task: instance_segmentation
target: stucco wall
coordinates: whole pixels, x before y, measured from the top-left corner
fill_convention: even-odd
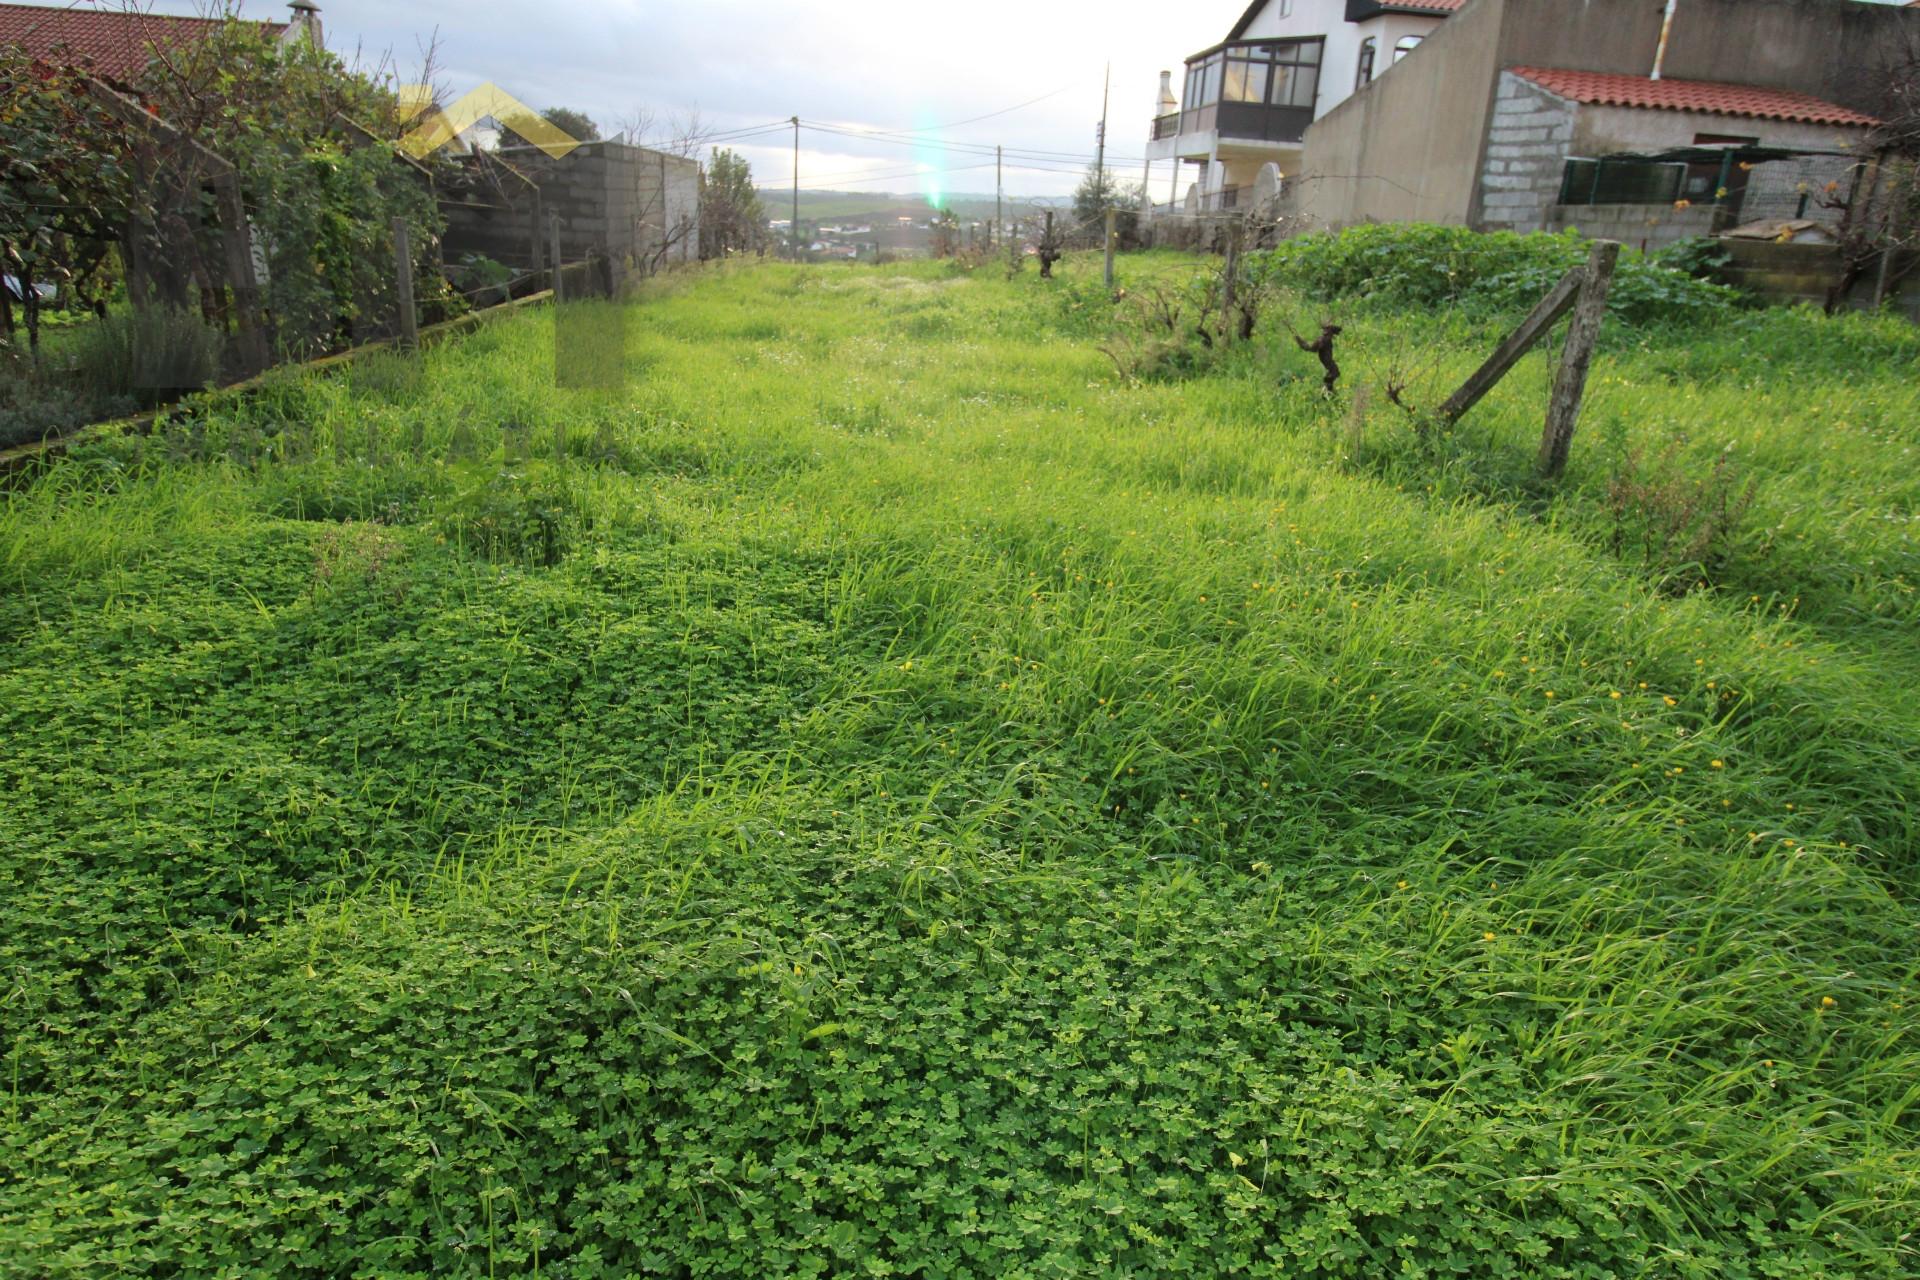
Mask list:
[[[1317,121],[1309,128],[1293,210],[1310,225],[1335,227],[1368,220],[1463,223],[1475,210],[1482,142],[1492,103],[1502,17],[1509,0],[1472,0],[1465,8],[1440,25],[1413,54]]]
[[[1307,132],[1296,211],[1311,224],[1337,226],[1364,220],[1425,220],[1507,226],[1521,187],[1481,182],[1481,156],[1511,162],[1522,157],[1485,153],[1501,68],[1519,65],[1571,67],[1626,74],[1647,75],[1658,43],[1663,7],[1654,0],[1471,0],[1401,65],[1318,120]],[[1664,69],[1669,78],[1729,81],[1793,89],[1864,110],[1874,107],[1871,69],[1910,38],[1920,41],[1920,9],[1838,0],[1681,0]],[[1694,132],[1734,133],[1797,146],[1830,147],[1839,130],[1663,112],[1624,112],[1632,121],[1596,114],[1590,129],[1567,140],[1576,154],[1646,148],[1642,145],[1602,145],[1607,130],[1616,144],[1635,137],[1657,146],[1692,141]]]
[[[1682,0],[1676,12],[1663,73],[1670,78],[1731,82],[1792,89],[1869,112],[1878,106],[1870,72],[1910,33],[1920,33],[1920,10],[1848,0]],[[1501,40],[1501,65],[1567,67],[1639,75],[1649,74],[1658,45],[1664,6],[1654,0],[1506,0],[1507,18]]]
[[[1703,112],[1655,111],[1589,104],[1580,110],[1572,141],[1572,155],[1585,156],[1648,151],[1691,145],[1699,134],[1756,138],[1766,145],[1822,150],[1843,149],[1865,137],[1865,129],[1762,119]]]

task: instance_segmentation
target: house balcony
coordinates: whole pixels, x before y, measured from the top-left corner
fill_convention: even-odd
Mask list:
[[[1324,39],[1312,37],[1274,41],[1238,41],[1220,45],[1188,58],[1181,110],[1162,114],[1152,121],[1147,153],[1148,160],[1215,160],[1233,156],[1246,160],[1275,160],[1299,153],[1307,127],[1313,122]],[[1163,81],[1163,95],[1170,103],[1173,97]]]
[[[1146,155],[1150,160],[1203,159],[1210,155],[1234,152],[1296,152],[1301,148],[1306,130],[1314,121],[1314,108],[1240,103],[1222,103],[1165,115],[1154,119]]]

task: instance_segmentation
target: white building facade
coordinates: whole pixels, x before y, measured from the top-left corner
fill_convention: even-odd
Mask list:
[[[1267,183],[1298,174],[1306,127],[1404,59],[1464,0],[1254,0],[1220,44],[1190,56],[1177,83],[1172,72],[1163,72],[1158,110],[1150,134],[1144,178],[1149,205],[1172,211],[1235,209],[1251,199],[1265,169]]]

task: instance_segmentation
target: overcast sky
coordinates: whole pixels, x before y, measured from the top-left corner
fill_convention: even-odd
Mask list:
[[[1070,192],[1093,153],[1105,64],[1113,64],[1109,155],[1121,174],[1138,181],[1161,68],[1178,71],[1184,56],[1222,40],[1246,1],[982,0],[938,5],[919,0],[817,0],[813,3],[728,0],[320,0],[328,45],[338,53],[391,54],[403,72],[417,72],[423,46],[438,34],[439,83],[457,96],[489,79],[537,109],[562,105],[584,110],[610,133],[638,110],[650,109],[660,121],[697,109],[704,125],[729,131],[780,122],[783,132],[737,142],[762,186],[785,186],[793,171],[789,118],[852,130],[917,131],[952,125],[924,139],[1058,154],[1008,163],[1004,182],[1010,195]],[[993,192],[993,156],[859,139],[802,129],[800,167],[802,186],[897,191]],[[249,17],[284,19],[285,4],[245,0]],[[157,12],[195,13],[197,0],[153,0]],[[1160,165],[1155,194],[1171,175]]]

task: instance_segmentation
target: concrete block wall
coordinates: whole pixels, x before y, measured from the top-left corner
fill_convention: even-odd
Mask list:
[[[1732,260],[1721,269],[1721,278],[1777,304],[1823,305],[1844,274],[1838,246],[1813,244],[1780,244],[1768,241],[1721,239]],[[1920,323],[1920,254],[1908,251],[1897,254],[1889,274],[1890,287],[1883,304]],[[1843,299],[1848,307],[1864,310],[1872,305],[1879,265],[1876,261],[1852,286]]]
[[[1554,205],[1546,212],[1545,229],[1556,232],[1571,229],[1588,238],[1617,240],[1628,247],[1651,251],[1685,239],[1708,236],[1714,233],[1717,210],[1709,204],[1682,209],[1665,203],[1576,206]]]
[[[512,184],[494,209],[478,209],[449,203],[442,208],[448,219],[448,256],[477,251],[511,265],[528,268],[536,265],[534,241],[537,228],[542,259],[546,251],[545,218],[552,213],[560,218],[562,257],[574,262],[591,255],[604,257],[621,269],[646,268],[656,261],[681,262],[698,257],[698,165],[692,160],[615,142],[587,143],[557,160],[532,147],[503,148],[499,155],[536,184],[537,192]]]
[[[1564,167],[1573,136],[1576,108],[1569,102],[1505,70],[1499,74],[1479,181],[1480,224],[1483,230],[1533,231],[1548,227],[1550,211],[1558,199]]]

